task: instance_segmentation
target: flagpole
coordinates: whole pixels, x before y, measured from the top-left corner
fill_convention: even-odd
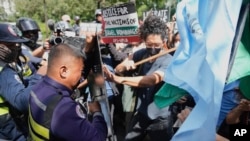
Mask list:
[[[163,52],[161,52],[158,54],[154,55],[150,57],[137,62],[133,65],[137,66],[140,65],[149,61],[157,58],[167,54],[176,50],[178,48],[174,47],[176,48],[172,48]]]

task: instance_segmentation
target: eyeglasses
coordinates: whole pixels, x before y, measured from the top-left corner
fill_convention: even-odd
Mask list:
[[[145,43],[146,47],[149,47],[154,48],[152,47],[157,48],[161,48],[163,45],[163,43],[146,43],[148,42]]]

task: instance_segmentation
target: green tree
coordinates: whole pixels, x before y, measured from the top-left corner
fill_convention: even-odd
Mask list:
[[[4,7],[0,6],[0,21],[4,21],[5,20],[7,15],[5,11]]]
[[[43,33],[44,36],[45,34],[46,25],[45,24],[47,19],[53,19],[57,21],[61,20],[61,16],[65,14],[71,15],[72,20],[75,15],[80,16],[82,22],[90,22],[94,20],[95,19],[95,15],[94,14],[99,2],[100,2],[100,7],[102,8],[111,6],[120,3],[124,3],[128,2],[133,1],[136,3],[136,8],[138,13],[138,17],[142,17],[142,13],[151,9],[154,8],[154,4],[156,4],[156,8],[159,9],[164,9],[165,7],[165,3],[168,2],[171,4],[175,2],[177,2],[177,0],[14,0],[14,1],[16,8],[16,14],[12,17],[8,17],[8,19],[12,19],[14,22],[17,18],[22,17],[29,17],[37,21]],[[0,9],[0,14],[1,12],[1,7]],[[173,10],[171,11],[175,11],[175,9]]]
[[[94,18],[94,12],[97,6],[97,4],[96,0],[69,0],[71,1],[65,0],[19,0],[15,0],[16,10],[19,15],[17,15],[17,18],[23,16],[25,16],[33,18],[42,22],[46,21],[45,20],[45,13],[49,19],[60,20],[62,15],[67,14],[71,16],[72,17],[78,15],[80,16],[82,20],[93,20]],[[46,11],[43,10],[46,5]]]

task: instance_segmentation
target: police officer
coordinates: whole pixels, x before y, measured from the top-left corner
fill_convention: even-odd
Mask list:
[[[27,39],[29,41],[24,43],[23,43],[21,47],[22,47],[22,52],[27,59],[28,60],[29,60],[37,69],[41,62],[42,64],[43,58],[42,58],[46,50],[50,49],[50,46],[47,40],[41,45],[37,44],[38,36],[39,38],[39,33],[40,29],[37,23],[37,22],[30,18],[24,17],[22,17],[17,20],[16,25],[21,32],[23,37]]]
[[[37,23],[33,19],[25,17],[22,17],[17,20],[16,25],[20,30],[22,33],[23,37],[27,38],[28,40],[29,38],[29,41],[25,43],[24,44],[28,46],[32,51],[39,47],[37,44],[38,36],[39,38],[39,33],[40,29]]]
[[[107,134],[107,127],[102,113],[101,112],[99,104],[97,102],[87,103],[89,111],[93,116],[92,123],[87,120],[87,115],[81,108],[79,104],[72,100],[71,95],[78,84],[81,77],[84,66],[83,61],[84,55],[80,49],[68,44],[58,44],[53,47],[50,52],[48,60],[48,66],[47,75],[34,87],[29,100],[30,107],[29,118],[29,124],[30,134],[33,140],[67,140],[78,141],[82,140],[91,141],[105,141]]]
[[[75,16],[74,21],[75,19],[75,24],[73,26],[74,31],[76,32],[76,36],[79,36],[80,32],[80,17],[79,16]]]
[[[19,62],[20,62],[19,57],[21,49],[20,44],[28,40],[23,39],[17,35],[16,31],[17,31],[16,27],[8,24],[0,23],[0,140],[26,140],[24,136],[28,133],[24,126],[28,126],[16,121],[19,119],[20,114],[28,113],[28,100],[30,91],[32,86],[40,79],[42,74],[44,74],[46,69],[46,64],[38,70],[36,74],[30,76],[29,80],[24,80],[22,76],[22,67],[20,67]],[[22,124],[18,129],[17,130],[16,126]]]
[[[159,108],[155,105],[154,100],[154,96],[159,89],[160,89],[164,82],[162,81],[165,75],[164,71],[165,71],[172,58],[173,57],[169,54],[164,55],[156,59],[153,59],[137,67],[133,63],[157,54],[163,51],[164,44],[165,44],[164,40],[166,36],[166,30],[167,28],[165,24],[159,17],[155,16],[149,16],[145,21],[143,25],[139,29],[140,33],[140,37],[145,44],[145,48],[143,48],[130,55],[123,62],[118,65],[115,69],[117,73],[121,73],[135,70],[136,74],[131,77],[118,76],[111,73],[108,69],[104,69],[106,74],[106,78],[119,84],[129,85],[134,88],[134,93],[137,99],[136,106],[133,116],[129,125],[128,132],[125,138],[126,141],[141,141],[148,135],[151,141],[157,139],[157,141],[166,141],[170,140],[173,134],[172,129],[172,119],[169,107]]]

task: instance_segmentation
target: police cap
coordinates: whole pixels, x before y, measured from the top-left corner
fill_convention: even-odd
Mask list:
[[[20,43],[29,41],[27,40],[26,40],[20,37],[20,33],[21,34],[17,27],[16,26],[4,23],[0,23],[0,41],[3,42],[9,42]]]

